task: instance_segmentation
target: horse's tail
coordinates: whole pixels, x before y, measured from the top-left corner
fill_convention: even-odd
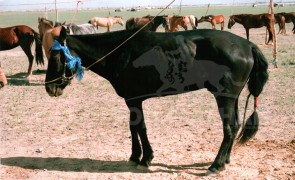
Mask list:
[[[195,18],[195,26],[197,29],[198,25],[198,20],[196,16]]]
[[[37,64],[44,65],[43,51],[42,46],[42,42],[40,36],[40,34],[33,30],[35,42],[35,53],[36,53],[35,57],[36,61]]]
[[[264,86],[268,79],[268,73],[267,71],[268,67],[268,63],[261,51],[257,46],[253,46],[252,48],[252,52],[254,60],[254,62],[252,70],[249,77],[248,86],[249,92],[250,92],[247,98],[245,109],[244,118],[245,119],[246,110],[248,105],[248,101],[251,95],[255,96],[254,97],[254,111],[253,113],[242,127],[242,130],[238,136],[238,143],[240,144],[244,144],[254,136],[258,130],[259,124],[259,120],[258,115],[256,111],[256,109],[258,105],[258,97],[262,91]]]

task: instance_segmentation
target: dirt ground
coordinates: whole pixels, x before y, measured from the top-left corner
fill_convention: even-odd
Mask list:
[[[74,80],[71,86],[67,87],[63,96],[56,98],[48,97],[44,87],[44,81],[46,66],[40,67],[34,66],[34,73],[29,79],[24,77],[28,63],[26,57],[20,48],[0,52],[0,59],[10,84],[0,91],[1,117],[1,148],[0,152],[1,162],[0,168],[1,179],[128,179],[274,179],[295,179],[295,96],[294,35],[289,35],[285,37],[285,50],[280,50],[281,60],[278,69],[274,69],[270,63],[269,71],[270,77],[264,91],[261,95],[258,111],[260,119],[260,127],[256,137],[244,146],[235,146],[232,153],[230,164],[226,166],[226,170],[216,175],[210,176],[205,176],[207,169],[214,160],[219,148],[223,136],[221,122],[213,96],[205,90],[197,91],[180,95],[150,99],[144,102],[144,110],[148,133],[155,157],[149,172],[140,171],[133,166],[128,165],[127,161],[131,153],[131,144],[128,121],[129,115],[127,108],[123,100],[116,95],[109,82],[91,72],[86,72],[84,79],[80,82]],[[240,116],[242,117],[246,96],[248,92],[244,90],[240,99]],[[272,47],[259,44],[269,59]],[[263,37],[256,41],[263,42]],[[249,104],[252,108],[253,101]]]

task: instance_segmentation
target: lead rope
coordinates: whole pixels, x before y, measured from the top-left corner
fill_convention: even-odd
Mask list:
[[[69,28],[71,29],[73,22],[78,11],[78,9],[79,3],[83,4],[84,3],[80,0],[77,1],[76,10],[71,20]]]
[[[163,9],[155,16],[146,24],[143,26],[128,38],[115,48],[111,51],[96,61],[92,64],[85,68],[83,69],[87,71],[88,71],[90,67],[94,66],[96,64],[101,61],[105,58],[111,54],[123,45],[137,34],[149,24],[156,18],[156,16],[160,15],[163,11],[167,9],[172,3],[174,3],[175,0],[173,0]]]

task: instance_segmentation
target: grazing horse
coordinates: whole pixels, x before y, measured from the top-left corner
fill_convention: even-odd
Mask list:
[[[70,83],[74,73],[81,74],[81,65],[103,77],[110,82],[118,95],[124,99],[130,112],[130,126],[132,145],[132,153],[129,160],[140,168],[148,168],[154,156],[153,151],[148,139],[142,104],[144,100],[154,97],[178,94],[205,88],[214,95],[222,121],[224,137],[219,151],[213,163],[209,168],[210,172],[217,172],[225,169],[225,163],[230,163],[230,155],[235,138],[240,127],[238,107],[238,100],[242,90],[247,83],[250,94],[247,99],[252,95],[257,99],[261,92],[268,78],[267,68],[268,64],[260,49],[255,44],[229,32],[213,30],[195,30],[170,33],[160,33],[148,31],[141,31],[135,34],[136,30],[126,30],[107,33],[80,36],[76,35],[66,36],[66,29],[62,28],[58,39],[52,49],[45,80],[45,89],[49,96],[56,97],[62,95],[66,86]],[[253,137],[258,130],[259,122],[258,115],[256,111],[257,103],[254,100],[254,112],[242,127],[243,127],[238,137],[239,143],[243,144]],[[132,35],[135,35],[124,44],[120,44]],[[71,69],[68,64],[74,64]],[[114,53],[108,53],[115,49]],[[69,56],[68,49],[72,55]]]
[[[184,28],[186,30],[188,30],[188,25],[190,22],[190,20],[188,16],[171,16],[169,17],[168,15],[169,21],[169,25],[170,23],[169,31],[167,28],[167,31],[174,32],[180,31],[179,30],[178,26],[180,26]]]
[[[284,12],[282,13],[278,13],[275,15],[280,15],[284,17],[285,18],[285,22],[282,23],[282,25],[285,29],[285,23],[289,23],[293,22],[293,27],[292,31],[294,35],[295,33],[295,12],[286,13]]]
[[[124,26],[124,21],[123,23],[122,17],[118,16],[114,16],[116,17],[105,17],[107,18],[101,17],[93,17],[92,19],[88,21],[88,23],[94,25],[98,30],[98,26],[103,27],[107,27],[107,32],[110,32],[110,27],[117,23],[121,25],[122,26]]]
[[[7,83],[7,80],[5,75],[2,69],[0,67],[0,89],[4,87]]]
[[[224,26],[226,19],[223,15],[209,15],[207,16],[203,16],[199,19],[198,23],[207,22],[211,23],[212,27],[212,29],[216,29],[216,24],[221,24],[221,30],[225,29],[224,28]]]
[[[36,31],[29,27],[24,25],[20,25],[16,26],[8,27],[4,28],[0,28],[0,51],[13,49],[14,48],[18,46],[20,46],[25,53],[28,58],[29,62],[29,66],[27,72],[28,76],[32,74],[32,69],[34,57],[32,54],[31,49],[33,43],[35,40],[35,59],[37,64],[39,64],[43,65],[44,63],[43,57],[42,46],[40,39],[40,36]]]
[[[260,28],[264,26],[266,26],[267,30],[268,30],[269,38],[266,44],[269,44],[270,41],[273,41],[274,27],[274,23],[272,20],[272,15],[270,14],[265,13],[263,14],[259,14],[255,15],[251,14],[239,14],[230,16],[230,18],[228,24],[228,29],[232,29],[231,28],[236,22],[243,25],[246,31],[247,40],[249,40],[249,29],[252,28]]]
[[[136,29],[141,28],[145,25],[146,25],[144,29],[146,30],[155,31],[156,31],[158,27],[162,24],[165,29],[168,28],[169,25],[168,18],[167,16],[152,16],[148,15],[141,18],[135,17],[131,18],[126,21],[126,29]],[[147,25],[145,24],[150,23]]]

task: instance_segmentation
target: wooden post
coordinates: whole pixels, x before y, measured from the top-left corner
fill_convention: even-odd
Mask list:
[[[278,68],[277,62],[278,64],[277,53],[277,42],[276,35],[275,22],[274,11],[273,0],[270,0],[269,10],[268,13],[270,13],[272,15],[273,29],[274,30],[273,37],[274,48],[273,51],[273,59],[274,57],[273,63],[275,68]]]
[[[58,14],[57,6],[57,2],[56,1],[58,0],[55,0],[55,4],[56,18],[56,22],[58,22],[59,21]]]

